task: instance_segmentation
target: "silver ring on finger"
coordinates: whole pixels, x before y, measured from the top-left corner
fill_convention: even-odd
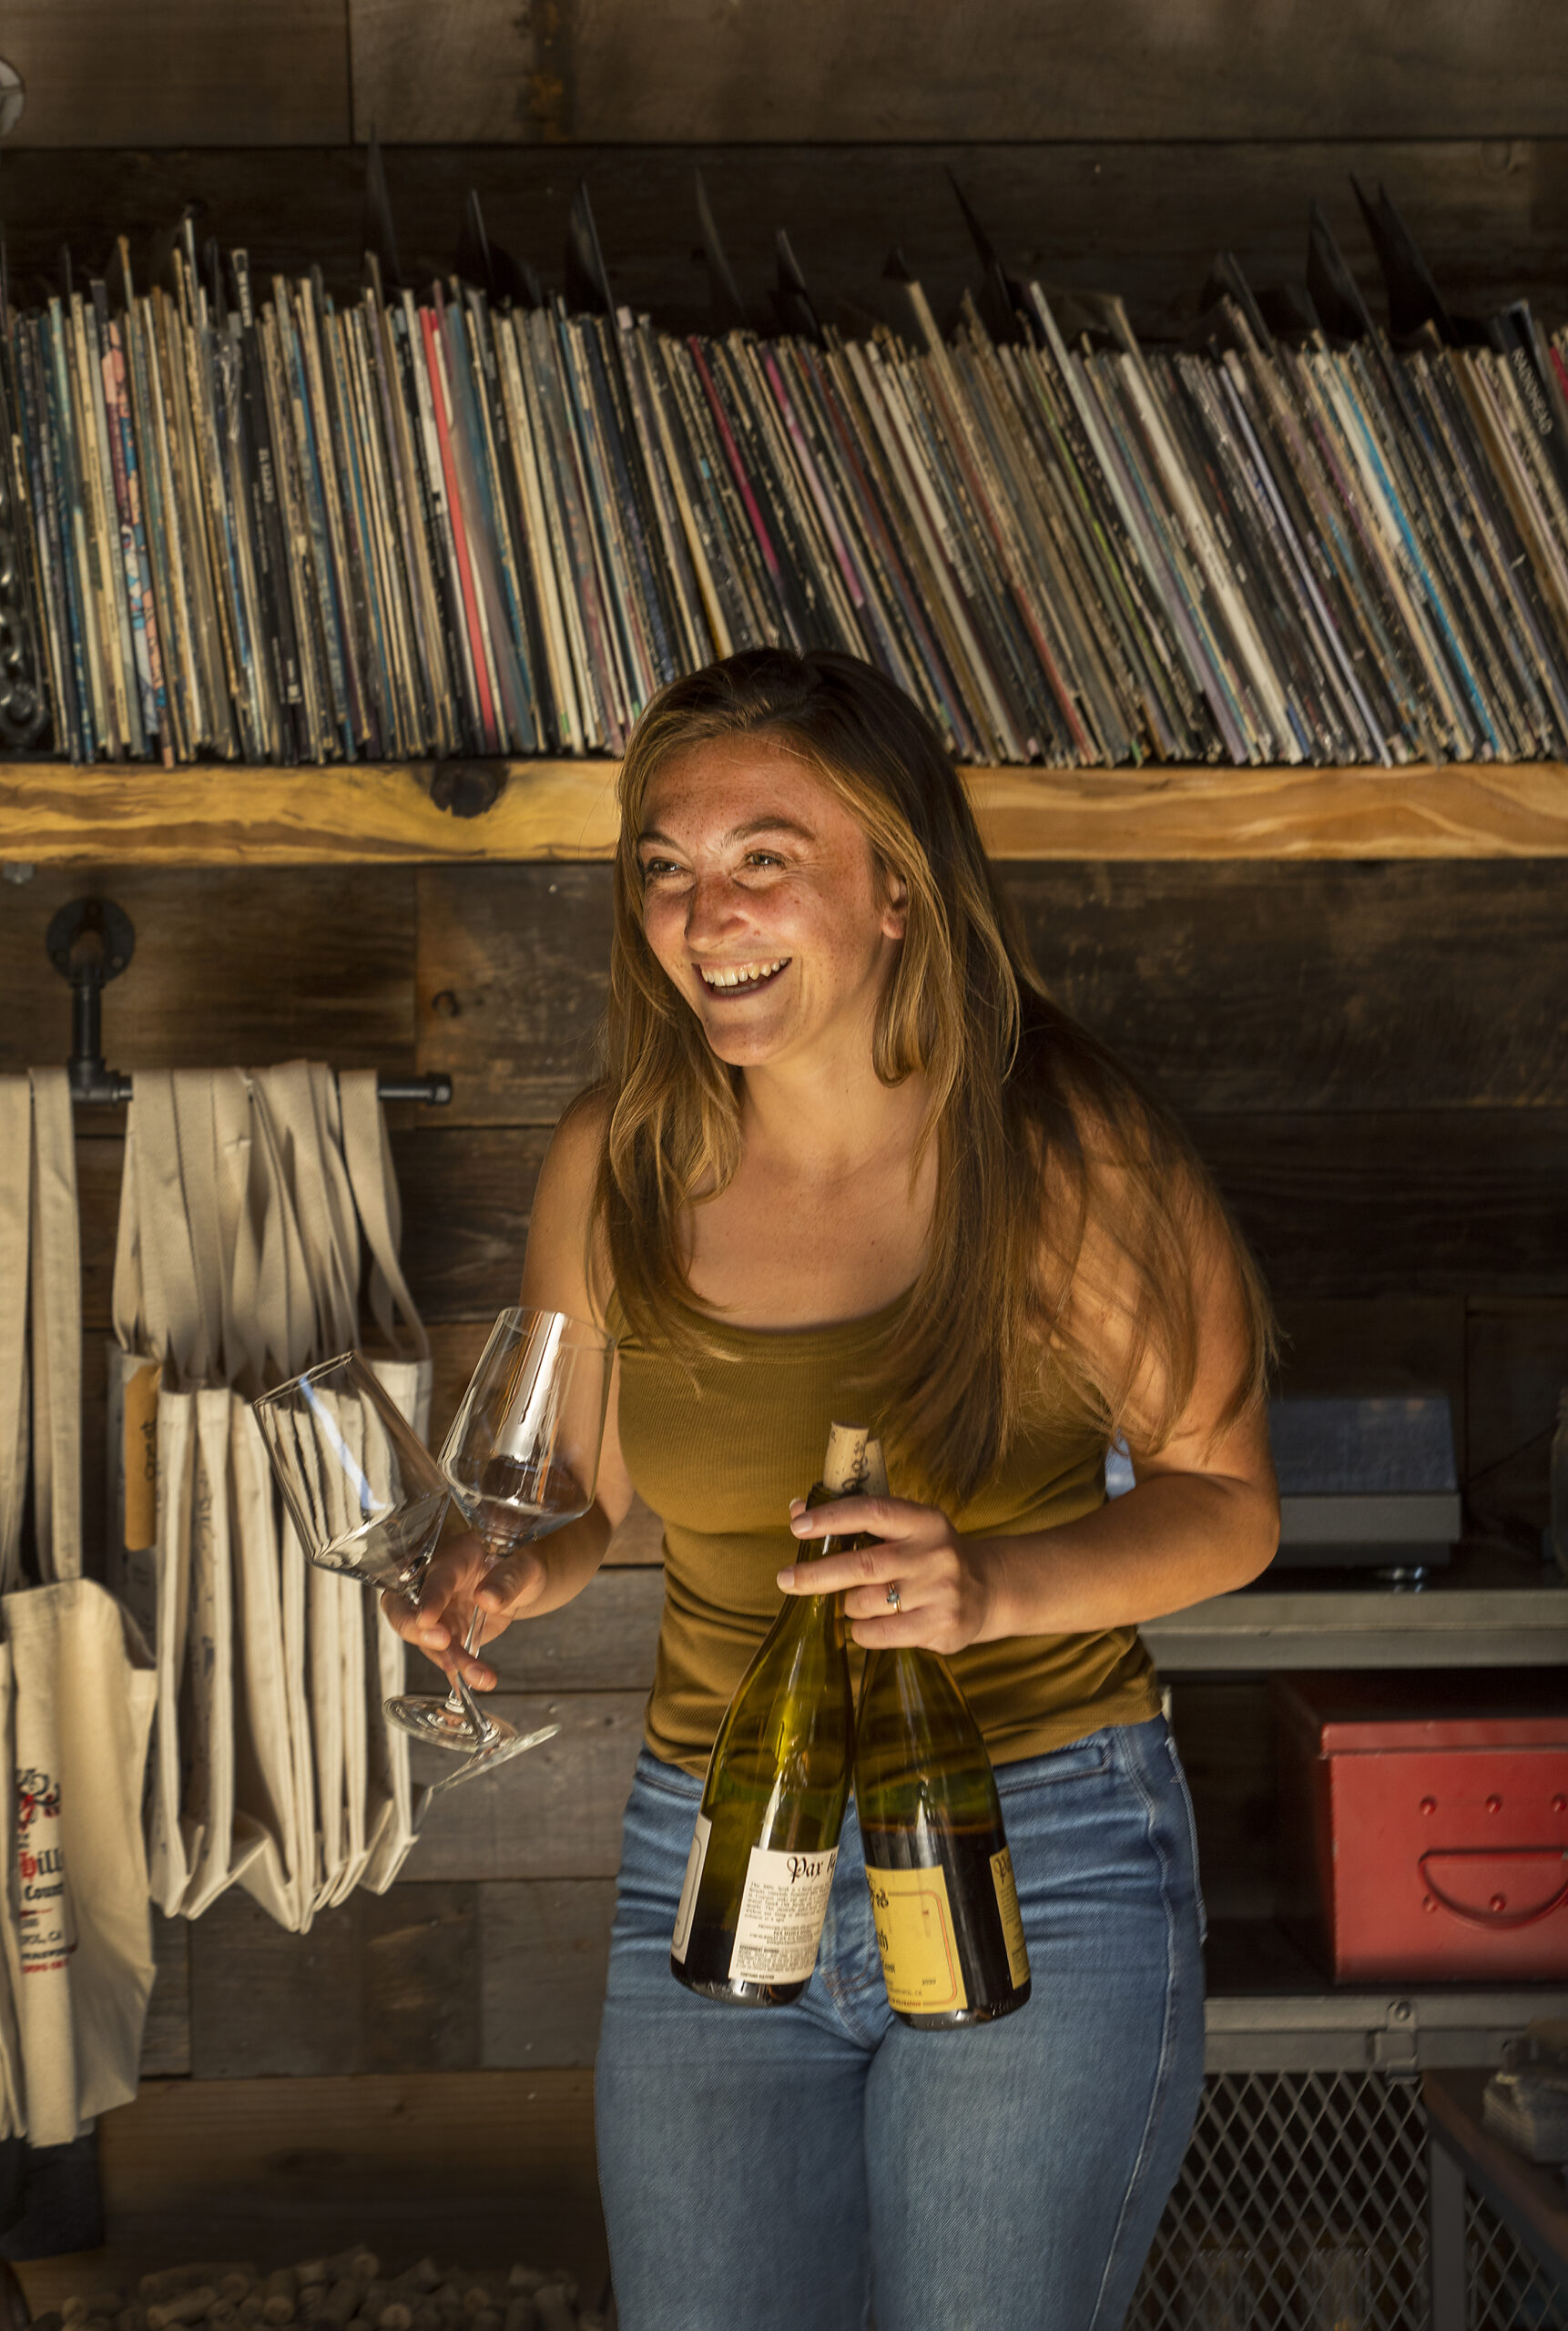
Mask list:
[[[891,1610],[896,1613],[901,1610],[901,1600],[899,1587],[896,1583],[889,1583],[887,1587],[885,1600]]]

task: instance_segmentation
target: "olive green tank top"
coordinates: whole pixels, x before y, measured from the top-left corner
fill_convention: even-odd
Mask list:
[[[664,1522],[665,1600],[645,1737],[655,1755],[702,1777],[729,1697],[784,1601],[775,1575],[798,1552],[789,1528],[789,1502],[818,1480],[832,1420],[862,1420],[865,1378],[904,1310],[906,1298],[862,1318],[809,1330],[743,1328],[706,1318],[718,1350],[690,1362],[634,1339],[613,1300],[608,1325],[620,1339],[619,1440],[633,1485]],[[970,1645],[949,1661],[997,1763],[1039,1755],[1106,1725],[1141,1721],[1159,1711],[1153,1665],[1133,1627],[1079,1634],[1015,1637]],[[1020,1437],[991,1479],[952,1519],[961,1534],[990,1537],[1043,1531],[1088,1513],[1104,1502],[1103,1449],[1079,1427],[1044,1424]]]

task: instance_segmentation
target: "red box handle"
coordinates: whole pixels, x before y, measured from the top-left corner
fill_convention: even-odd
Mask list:
[[[1430,1850],[1420,1857],[1418,1866],[1427,1890],[1443,1908],[1468,1923],[1489,1929],[1522,1927],[1543,1919],[1568,1901],[1568,1849],[1552,1847]],[[1546,1862],[1565,1872],[1556,1891],[1546,1900],[1526,1909],[1515,1910],[1464,1903],[1446,1891],[1432,1873],[1432,1865],[1445,1865],[1478,1874],[1477,1864],[1493,1868],[1496,1865]]]

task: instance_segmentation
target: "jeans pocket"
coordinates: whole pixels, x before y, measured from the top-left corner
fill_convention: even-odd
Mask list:
[[[994,1773],[1000,1797],[1019,1796],[1041,1786],[1091,1777],[1105,1772],[1111,1761],[1110,1746],[1105,1735],[1102,1733],[1034,1757],[1002,1766]]]

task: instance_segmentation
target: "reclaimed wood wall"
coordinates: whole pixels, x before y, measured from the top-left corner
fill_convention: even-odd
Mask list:
[[[1001,139],[1553,135],[1561,128],[1568,68],[1553,11],[1534,0],[1285,1],[1263,9],[1237,0],[1112,0],[1091,13],[1073,0],[993,0],[980,16],[936,0],[802,0],[788,11],[721,0],[147,0],[131,11],[97,0],[11,0],[4,19],[5,52],[27,80],[31,101],[18,137],[35,145],[313,144],[379,135],[387,142],[932,140],[983,135]]]
[[[1169,331],[1193,315],[1215,250],[1231,246],[1259,283],[1301,274],[1308,200],[1319,198],[1369,289],[1377,279],[1348,179],[1386,183],[1416,229],[1452,308],[1478,312],[1525,295],[1559,317],[1568,270],[1568,58],[1554,10],[1535,1],[1283,0],[1265,9],[1240,0],[996,0],[978,14],[939,0],[808,0],[788,10],[724,0],[14,0],[0,20],[0,51],[25,76],[27,102],[0,161],[0,198],[15,286],[57,279],[62,243],[79,268],[101,269],[117,230],[143,261],[151,238],[196,203],[201,234],[248,245],[260,270],[319,262],[342,286],[360,275],[364,147],[373,131],[383,144],[405,270],[416,280],[451,266],[468,186],[480,188],[491,233],[558,285],[566,208],[579,178],[590,185],[616,295],[683,330],[708,312],[690,172],[701,164],[744,296],[765,321],[775,230],[786,227],[824,312],[876,274],[898,243],[947,315],[974,263],[944,172],[958,173],[1009,264],[1059,283],[1122,290],[1142,329]]]
[[[1545,1461],[1558,1388],[1568,1377],[1568,1029],[1562,1012],[1568,863],[1010,865],[1004,875],[1057,995],[1121,1049],[1181,1109],[1265,1263],[1286,1326],[1285,1383],[1300,1389],[1447,1389],[1453,1402],[1472,1526],[1523,1548],[1545,1518]],[[452,1072],[451,1111],[394,1111],[409,1274],[436,1342],[436,1430],[443,1428],[495,1309],[514,1299],[533,1185],[554,1119],[584,1076],[605,987],[610,870],[562,865],[270,873],[52,870],[0,887],[0,1066],[65,1056],[69,998],[42,952],[49,915],[73,896],[113,897],[137,928],[133,965],[105,994],[105,1049],[112,1066],[259,1063],[305,1054],[346,1065]],[[504,1695],[530,1723],[548,1709],[564,1732],[515,1773],[451,1797],[387,1898],[362,1897],[290,1939],[235,1892],[193,1926],[168,1925],[148,2068],[203,2077],[576,2068],[592,2062],[624,1795],[637,1745],[660,1600],[657,1534],[646,1520],[627,1525],[606,1571],[576,1607],[506,1640]],[[97,1441],[122,1129],[110,1111],[81,1122],[90,1490],[102,1501]],[[1192,1751],[1207,1771],[1263,1764],[1247,1685],[1186,1686]],[[1232,1789],[1217,1796],[1214,1876],[1244,1867],[1269,1809]]]

